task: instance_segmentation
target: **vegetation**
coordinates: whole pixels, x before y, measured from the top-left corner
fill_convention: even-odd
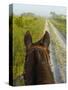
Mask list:
[[[25,47],[24,42],[23,38],[24,40],[24,36],[26,32],[26,31],[30,31],[30,32],[32,36],[33,42],[35,42],[41,38],[42,37],[44,28],[45,20],[43,17],[37,16],[31,13],[27,13],[23,14],[20,16],[13,15],[15,16],[13,16],[13,20],[11,24],[11,17],[9,18],[10,20],[9,19],[10,30],[11,28],[12,23],[13,25],[13,80],[16,80],[16,78],[19,86],[20,83],[20,86],[22,82],[22,84],[25,83],[18,78],[17,80],[17,76],[18,77],[22,75],[24,71],[24,67],[25,55]]]

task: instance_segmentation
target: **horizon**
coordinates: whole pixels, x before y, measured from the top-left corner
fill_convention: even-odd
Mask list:
[[[18,15],[22,15],[20,14],[31,12],[29,13],[34,13],[36,15],[42,16],[46,16],[46,17],[50,16],[50,12],[54,12],[59,15],[66,15],[66,8],[62,6],[53,6],[49,5],[51,6],[47,5],[38,5],[24,4],[12,4],[13,8],[13,14]],[[11,14],[12,9],[11,11],[11,5],[9,5],[10,11],[10,16]]]

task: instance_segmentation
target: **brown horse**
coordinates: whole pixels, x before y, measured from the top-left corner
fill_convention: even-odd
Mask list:
[[[56,83],[54,81],[53,74],[51,70],[50,64],[49,49],[48,49],[50,42],[50,37],[48,32],[46,31],[44,35],[41,39],[42,40],[37,41],[39,42],[33,43],[32,44],[32,39],[31,35],[29,31],[27,31],[24,38],[24,42],[26,47],[26,55],[24,69],[25,73],[24,74],[25,85],[30,85],[45,84],[51,84]]]

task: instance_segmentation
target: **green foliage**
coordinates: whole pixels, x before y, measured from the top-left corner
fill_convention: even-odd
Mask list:
[[[34,42],[35,42],[41,38],[42,37],[44,28],[45,20],[43,17],[36,16],[29,14],[31,15],[24,15],[24,14],[20,16],[13,16],[13,80],[14,80],[18,79],[17,80],[19,85],[21,83],[21,79],[20,81],[19,78],[17,79],[17,76],[18,77],[22,75],[24,71],[24,67],[25,55],[25,49],[24,40],[24,36],[27,30],[28,31],[29,30],[32,36],[33,43]]]

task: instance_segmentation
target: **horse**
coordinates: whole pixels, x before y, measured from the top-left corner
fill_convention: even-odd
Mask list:
[[[36,42],[34,43],[32,43],[32,37],[29,31],[28,30],[25,34],[24,38],[24,42],[26,49],[25,63],[24,68],[24,79],[25,85],[31,85],[46,84],[54,84],[55,83],[52,70],[51,71],[50,62],[50,57],[49,53],[51,53],[49,51],[50,37],[49,33],[46,31],[42,38]]]

